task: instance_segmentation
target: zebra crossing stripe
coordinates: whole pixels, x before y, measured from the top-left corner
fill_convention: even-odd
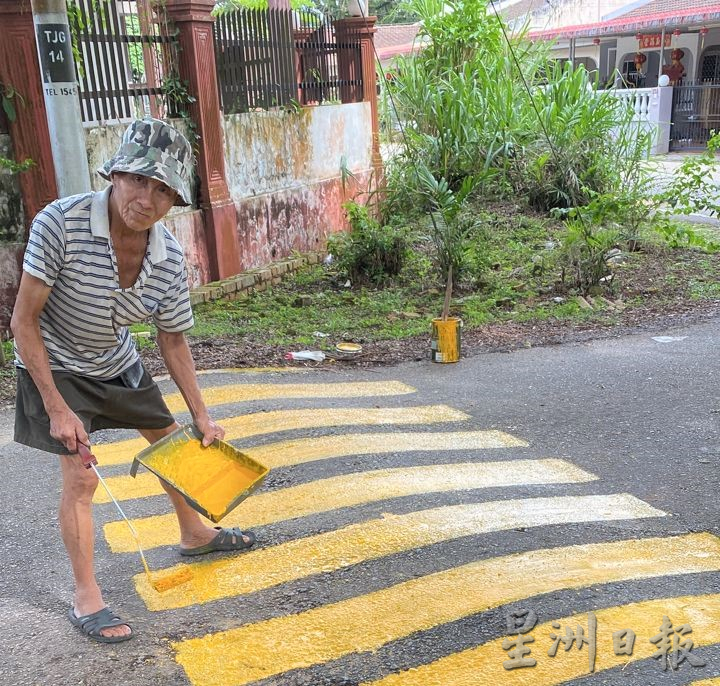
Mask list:
[[[370,560],[466,536],[521,527],[531,527],[556,524],[658,517],[665,514],[629,494],[547,497],[496,501],[441,507],[397,515],[386,514],[381,518],[355,524],[332,531],[291,541],[278,545],[212,561],[205,561],[192,565],[193,579],[160,595],[148,584],[147,575],[139,574],[134,577],[137,590],[150,610],[164,610],[190,606],[250,593],[309,576],[332,571]],[[165,571],[175,571],[185,565],[180,565]]]
[[[267,444],[243,450],[249,456],[272,469],[317,460],[331,459],[349,455],[378,454],[417,451],[477,450],[513,447],[527,447],[528,443],[503,432],[492,430],[488,431],[449,432],[404,432],[345,434],[297,439]],[[117,500],[125,500],[165,494],[158,481],[151,473],[143,472],[135,478],[128,476],[109,477],[105,479]],[[110,499],[103,489],[98,489],[93,499],[94,503],[109,503]]]
[[[403,395],[416,392],[415,388],[398,381],[377,382],[302,383],[268,383],[234,384],[210,387],[201,389],[203,399],[207,407],[239,402],[275,399],[289,399],[348,398]],[[187,407],[180,393],[173,393],[165,396],[165,402],[172,413],[187,411]]]
[[[433,405],[429,406],[368,408],[325,408],[281,410],[254,413],[218,420],[226,432],[225,441],[237,440],[259,435],[294,430],[343,426],[406,424],[422,424],[466,421],[470,419],[470,415],[445,405]],[[136,454],[148,446],[147,440],[141,438],[127,440],[96,446],[93,451],[102,464],[107,465],[130,463]]]
[[[421,494],[486,488],[559,483],[581,483],[596,480],[595,476],[559,458],[476,463],[446,464],[370,471],[332,477],[278,490],[256,494],[223,520],[223,526],[249,528],[388,499]],[[165,514],[132,520],[144,551],[159,546],[176,544],[181,536],[175,514]],[[114,521],[104,525],[105,537],[112,551],[120,553],[136,551],[136,542],[124,521]]]
[[[537,550],[474,562],[414,579],[377,591],[313,609],[173,643],[177,661],[181,664],[193,686],[239,686],[295,669],[311,667],[354,653],[373,651],[392,641],[499,606],[542,594],[618,581],[720,570],[720,539],[703,533],[674,537],[619,541]],[[705,616],[719,627],[717,611]],[[503,653],[495,656],[499,663],[505,658]],[[697,603],[697,599],[689,598],[685,604]],[[670,607],[669,603],[660,603],[663,610]]]
[[[510,659],[502,646],[504,639],[500,639],[445,657],[433,662],[371,682],[366,682],[361,686],[464,686],[471,683],[496,683],[505,686],[553,686],[586,676],[590,671],[588,647],[578,650],[576,645],[568,651],[560,649],[553,658],[547,654],[553,643],[551,635],[565,634],[566,625],[577,634],[577,625],[582,626],[586,638],[590,636],[588,629],[588,613],[555,620],[538,626],[529,633],[535,640],[527,646],[532,650],[528,657],[536,660],[536,667],[506,670],[502,663]],[[658,634],[664,617],[669,617],[674,627],[690,623],[693,632],[683,636],[680,640],[691,639],[696,647],[720,642],[720,594],[663,598],[593,611],[597,622],[595,673],[651,658],[659,647],[648,640]],[[632,656],[615,654],[613,643],[613,632],[631,628],[636,637]],[[720,684],[719,678],[696,682],[705,686]],[[632,679],[632,668],[625,668],[624,675]],[[659,678],[663,671],[658,657]],[[688,663],[680,668],[694,669]]]

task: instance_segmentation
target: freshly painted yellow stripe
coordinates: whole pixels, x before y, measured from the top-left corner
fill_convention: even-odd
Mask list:
[[[558,634],[550,622],[536,626],[530,633],[536,641],[528,645],[532,652],[529,656],[537,661],[536,667],[507,670],[502,666],[504,661],[509,660],[508,652],[502,649],[503,638],[440,659],[432,663],[370,682],[366,682],[361,686],[468,686],[480,683],[508,686],[552,686],[580,678],[591,673],[587,646],[581,651],[574,647],[566,653],[562,648],[554,659],[546,654],[552,643],[550,634]],[[659,647],[648,640],[658,633],[666,615],[675,627],[687,623],[692,626],[692,633],[682,639],[691,638],[696,647],[720,642],[720,594],[657,599],[593,611],[597,621],[595,673],[625,665],[630,662],[649,659]],[[612,633],[623,629],[632,629],[636,635],[632,656],[614,654]],[[553,620],[561,625],[560,633],[564,634],[567,625],[574,631],[579,623],[588,637],[588,613]],[[699,684],[720,684],[720,679],[710,679]],[[662,665],[658,662],[658,680],[662,674]],[[692,666],[685,664],[680,667],[691,670]]]
[[[267,411],[238,416],[218,421],[226,431],[225,441],[236,440],[283,431],[303,429],[344,426],[404,424],[423,424],[466,421],[472,417],[465,413],[445,405],[433,405],[429,406],[368,408],[321,408]],[[143,437],[96,446],[93,452],[102,464],[111,465],[131,462],[136,454],[149,445]]]
[[[434,508],[401,515],[386,514],[383,518],[363,522],[325,533],[219,560],[201,562],[193,565],[193,579],[187,583],[161,594],[157,593],[148,583],[146,574],[134,576],[136,588],[150,610],[172,609],[250,593],[311,575],[332,571],[370,560],[465,536],[515,528],[567,523],[657,517],[665,514],[629,494],[611,495],[573,496],[495,501]],[[167,571],[176,571],[185,565],[179,565]]]
[[[538,550],[474,562],[398,584],[392,587],[310,610],[174,643],[177,660],[184,668],[193,686],[240,686],[294,669],[321,664],[348,654],[375,650],[394,640],[509,603],[556,591],[618,581],[720,570],[720,539],[704,533],[676,537],[621,541]],[[633,628],[622,624],[614,628]],[[475,673],[476,684],[481,672]],[[484,683],[505,683],[501,680]]]
[[[217,369],[199,370],[195,373],[200,376],[219,374],[247,374],[251,375],[268,374],[301,373],[308,373],[311,371],[307,368],[299,367],[247,367],[245,368],[227,368]],[[169,374],[163,374],[152,377],[156,381],[163,381],[172,379]]]
[[[270,468],[293,465],[316,460],[330,459],[348,455],[376,454],[415,451],[475,450],[514,447],[527,447],[528,443],[502,432],[494,431],[386,433],[347,434],[297,439],[258,446],[242,451],[257,461]],[[145,472],[132,479],[129,475],[105,478],[116,499],[121,500],[159,495],[165,492],[152,474]],[[109,503],[110,499],[103,489],[97,489],[93,500],[97,503]]]
[[[720,686],[720,677],[715,677],[717,678],[712,678],[704,680],[699,681],[695,681],[689,684],[689,686]]]
[[[279,367],[267,366],[263,367],[228,368],[203,370],[196,373],[199,375],[208,375],[228,373],[237,374],[250,374],[281,373],[308,373],[308,368],[290,367],[289,366]]]
[[[284,384],[280,383],[236,384],[210,387],[201,389],[203,398],[207,407],[230,403],[274,399],[289,399],[308,398],[312,399],[387,396],[400,395],[414,393],[416,389],[398,381],[382,382],[303,383]],[[165,395],[166,404],[172,413],[187,411],[187,407],[180,393]]]
[[[479,463],[465,463],[378,470],[338,476],[256,495],[245,502],[222,521],[224,526],[249,528],[382,500],[425,493],[470,490],[483,488],[555,483],[580,483],[595,480],[595,476],[559,459],[542,459]],[[177,543],[180,536],[177,520],[173,513],[132,520],[144,550]],[[114,521],[104,525],[105,538],[113,552],[133,552],[138,548],[135,540],[124,521]]]

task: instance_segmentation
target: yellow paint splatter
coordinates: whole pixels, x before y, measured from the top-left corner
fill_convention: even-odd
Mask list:
[[[693,534],[685,536],[622,541],[538,550],[475,562],[412,580],[378,591],[310,610],[174,643],[178,662],[183,666],[193,686],[240,686],[294,669],[302,669],[330,661],[351,653],[373,651],[394,640],[509,603],[560,590],[586,587],[600,583],[720,570],[720,539],[708,534]],[[704,617],[697,625],[698,637],[705,641],[718,642],[714,635],[720,628],[717,621],[719,596],[684,598],[680,604],[697,609],[688,619],[693,622]],[[669,603],[663,601],[658,603],[660,609],[670,609]]]
[[[549,637],[559,632],[549,622],[538,626],[529,633],[536,641],[528,645],[533,652],[528,656],[537,660],[536,667],[508,670],[503,667],[503,662],[509,660],[508,653],[502,648],[503,638],[440,659],[432,663],[367,683],[361,686],[493,686],[553,686],[580,678],[591,673],[587,645],[580,651],[576,646],[567,652],[561,648],[553,659],[547,653],[553,642]],[[650,658],[658,647],[648,640],[659,632],[664,616],[669,616],[674,626],[690,623],[693,632],[682,639],[691,638],[696,646],[720,643],[720,595],[704,595],[657,599],[594,611],[597,622],[597,636],[595,673],[626,665],[624,675],[629,680],[633,678],[632,662]],[[636,635],[632,656],[615,655],[612,633],[623,629],[632,629]],[[579,623],[588,637],[588,613],[553,620],[561,625],[560,634],[569,626],[574,630]],[[663,672],[660,661],[657,666],[659,679]],[[720,683],[720,679],[713,679],[701,684]]]
[[[341,456],[419,451],[477,450],[528,446],[526,442],[499,431],[469,431],[465,432],[409,432],[348,434],[298,439],[268,444],[242,450],[248,456],[270,468],[299,464],[315,460],[333,459]],[[160,495],[164,492],[154,475],[143,473],[134,478],[127,476],[105,478],[117,500],[123,500]],[[93,499],[95,503],[111,502],[106,493],[97,490]]]
[[[495,461],[433,465],[370,471],[337,476],[291,487],[254,495],[223,520],[223,526],[250,528],[306,516],[339,508],[355,506],[387,499],[435,492],[464,491],[472,489],[555,483],[580,483],[595,480],[595,476],[586,472],[563,460],[553,459]],[[132,520],[144,549],[176,544],[180,536],[179,527],[174,513]],[[112,552],[132,552],[137,545],[124,520],[105,523],[104,532]]]
[[[509,529],[574,522],[606,521],[664,516],[662,512],[627,494],[595,496],[535,498],[466,504],[429,509],[401,515],[390,515],[264,549],[259,549],[240,555],[193,565],[194,578],[190,583],[160,597],[149,591],[145,576],[140,574],[135,577],[136,588],[150,610],[163,610],[177,608],[250,593],[311,575],[332,571],[370,560],[466,536]]]
[[[231,403],[286,398],[303,398],[316,399],[323,398],[374,397],[400,395],[414,393],[416,389],[397,381],[386,382],[314,383],[234,384],[200,389],[207,407]],[[187,411],[185,401],[178,392],[165,396],[166,403],[172,413]]]
[[[467,421],[471,416],[444,405],[426,406],[370,408],[326,408],[269,411],[249,414],[218,420],[225,431],[225,440],[229,441],[278,432],[313,428],[368,425],[408,425]],[[130,463],[135,455],[148,446],[144,438],[133,439],[95,446],[94,452],[101,464],[108,465]]]

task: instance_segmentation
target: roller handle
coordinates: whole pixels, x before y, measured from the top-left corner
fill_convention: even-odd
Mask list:
[[[83,463],[86,469],[90,469],[93,465],[97,465],[97,460],[88,447],[78,441],[77,445],[77,449]]]

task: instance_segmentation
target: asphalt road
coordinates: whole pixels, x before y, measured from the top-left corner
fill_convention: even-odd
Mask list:
[[[113,647],[87,641],[65,618],[71,598],[71,576],[59,536],[56,513],[59,488],[57,459],[11,443],[12,412],[0,412],[0,450],[3,459],[0,611],[2,683],[17,686],[192,684],[198,686],[254,684],[291,686],[541,684],[720,684],[720,521],[717,422],[720,411],[719,321],[688,328],[595,342],[484,355],[452,365],[417,363],[376,370],[307,370],[297,373],[214,373],[200,377],[215,415],[232,428],[230,441],[272,468],[265,484],[227,519],[233,524],[252,526],[259,538],[256,550],[192,560],[193,580],[169,593],[157,594],[143,581],[139,560],[111,502],[97,502],[97,569],[109,605],[133,625],[135,639]],[[125,476],[137,446],[130,431],[97,434],[99,467],[139,530],[152,568],[162,571],[187,562],[177,555],[168,504],[147,475],[133,482]],[[527,618],[526,651],[521,655],[517,629]],[[628,629],[636,634],[631,656],[623,646]],[[174,401],[172,384],[162,381],[163,391]],[[579,624],[588,643],[578,650]],[[535,659],[535,666],[518,666],[519,659]]]

